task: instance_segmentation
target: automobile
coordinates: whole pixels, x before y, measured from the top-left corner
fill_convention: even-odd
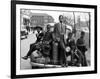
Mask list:
[[[28,33],[26,29],[22,29],[21,32],[21,40],[25,39],[26,38],[27,38]]]

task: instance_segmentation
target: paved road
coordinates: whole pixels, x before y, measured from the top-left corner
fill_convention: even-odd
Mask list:
[[[36,38],[34,34],[32,34],[28,35],[28,38],[26,39],[21,40],[21,57],[22,57],[26,55],[29,49],[31,43],[34,43],[36,40]],[[21,69],[30,69],[31,67],[29,58],[28,60],[24,60],[21,58]]]

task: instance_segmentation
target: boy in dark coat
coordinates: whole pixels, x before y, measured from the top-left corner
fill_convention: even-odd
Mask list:
[[[87,66],[87,63],[85,53],[87,50],[85,43],[84,36],[85,36],[85,32],[82,31],[81,34],[80,38],[78,39],[76,45],[77,43],[77,48],[80,50],[82,55],[83,55],[83,59],[81,63],[82,63],[82,66]]]
[[[30,45],[30,48],[26,56],[22,57],[23,59],[27,60],[30,55],[31,55],[33,51],[38,50],[42,49],[41,48],[42,43],[41,40],[43,39],[43,35],[45,35],[41,32],[39,31],[42,29],[38,28],[37,31],[38,33],[36,42]]]

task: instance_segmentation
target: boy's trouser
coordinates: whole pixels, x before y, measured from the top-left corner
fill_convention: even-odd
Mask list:
[[[86,58],[85,54],[82,54],[84,53],[80,51],[78,52],[79,58],[79,63],[83,64],[81,65],[83,66],[87,66]]]
[[[66,65],[67,64],[67,60],[66,53],[63,49],[60,49],[60,64],[62,65]]]
[[[27,57],[31,55],[34,50],[35,52],[35,44],[31,44],[30,47],[30,48],[26,56],[27,56]]]
[[[58,42],[53,42],[53,52],[52,50],[53,54],[52,52],[53,56],[53,64],[58,64]]]

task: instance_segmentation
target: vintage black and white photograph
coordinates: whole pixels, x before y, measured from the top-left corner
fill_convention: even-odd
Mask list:
[[[95,69],[95,39],[94,41],[95,35],[95,18],[94,13],[95,13],[93,8],[86,8],[74,7],[70,7],[54,6],[40,5],[27,5],[17,4],[16,7],[16,73],[17,75],[30,74],[43,74],[52,73],[71,72],[75,72],[90,71],[94,71]]]
[[[21,48],[21,69],[28,69],[49,68],[66,67],[66,68],[71,67],[87,67],[91,65],[91,56],[90,35],[90,21],[91,21],[89,12],[77,12],[71,11],[73,12],[65,11],[67,12],[51,11],[46,11],[27,9],[20,9],[20,18],[21,24],[20,28]],[[29,63],[30,61],[31,63],[31,64]]]

